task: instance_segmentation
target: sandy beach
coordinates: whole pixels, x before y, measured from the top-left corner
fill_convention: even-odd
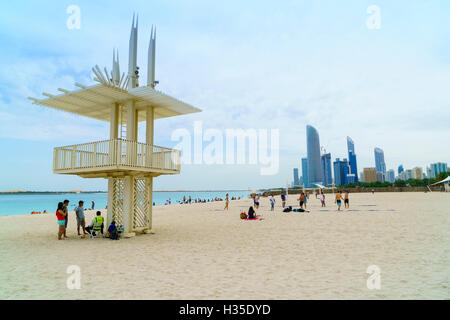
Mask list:
[[[154,207],[153,223],[154,234],[116,241],[105,239],[80,239],[76,234],[75,215],[71,212],[68,231],[69,240],[57,241],[57,227],[55,214],[0,217],[0,299],[338,299],[450,299],[450,256],[449,217],[450,193],[389,193],[363,194],[350,194],[350,209],[338,214],[332,198],[327,198],[327,208],[320,208],[320,201],[311,196],[308,205],[309,213],[282,213],[279,196],[274,213],[270,212],[269,200],[265,197],[257,214],[264,216],[262,221],[243,221],[239,219],[240,210],[248,210],[251,200],[232,201],[228,212],[223,212],[224,202]],[[67,267],[75,264],[81,269],[81,290],[67,289]],[[373,264],[381,269],[381,290],[369,290],[366,283],[369,276],[366,271]],[[297,206],[296,195],[289,196],[289,205]],[[87,221],[91,220],[93,213],[89,213]]]

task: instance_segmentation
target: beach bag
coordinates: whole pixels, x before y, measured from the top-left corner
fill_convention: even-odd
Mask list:
[[[290,206],[286,208],[282,211],[285,212],[288,213],[286,212],[291,212],[292,210],[292,206]]]
[[[245,212],[243,212],[240,214],[240,218],[244,220],[245,218],[246,220],[248,216],[247,215]]]

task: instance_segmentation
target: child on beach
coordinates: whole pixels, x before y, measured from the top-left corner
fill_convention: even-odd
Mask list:
[[[325,196],[323,192],[323,190],[320,195],[321,206],[324,207],[326,207],[325,200]]]
[[[298,199],[300,207],[301,208],[303,209],[303,205],[305,201],[305,196],[303,192],[301,192],[300,197]]]
[[[275,199],[273,195],[273,193],[270,198],[269,198],[271,206],[271,211],[274,211]]]

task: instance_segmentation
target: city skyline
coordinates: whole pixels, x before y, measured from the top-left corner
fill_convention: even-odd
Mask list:
[[[26,97],[40,95],[44,90],[54,94],[57,87],[74,89],[74,82],[93,84],[91,70],[94,65],[111,66],[111,48],[116,48],[120,55],[120,70],[126,70],[128,47],[122,39],[129,39],[129,19],[135,10],[147,18],[139,22],[148,30],[138,38],[140,48],[148,47],[151,23],[158,25],[158,68],[155,76],[160,82],[158,88],[204,110],[203,114],[187,119],[166,119],[157,124],[156,145],[173,147],[178,143],[170,138],[174,130],[179,128],[193,131],[193,121],[204,121],[208,128],[223,130],[230,128],[280,129],[280,171],[274,176],[260,176],[258,166],[198,165],[184,165],[180,176],[169,179],[161,178],[154,188],[167,190],[187,186],[193,189],[208,189],[211,185],[208,177],[214,176],[215,188],[261,188],[282,185],[292,176],[292,167],[299,167],[299,155],[306,155],[304,124],[320,128],[320,139],[333,158],[348,158],[345,143],[347,135],[355,139],[358,171],[373,165],[373,146],[379,146],[385,151],[387,168],[395,168],[402,163],[407,168],[426,167],[435,162],[450,162],[450,150],[442,147],[442,142],[450,139],[448,127],[450,93],[446,84],[450,82],[449,45],[439,39],[445,39],[445,21],[450,12],[449,3],[420,5],[402,1],[378,3],[386,19],[379,31],[366,28],[367,6],[358,1],[350,1],[346,7],[330,0],[321,5],[315,2],[282,2],[273,11],[273,3],[266,1],[211,3],[206,1],[172,4],[158,0],[151,4],[141,1],[132,4],[120,3],[110,6],[105,2],[93,3],[81,0],[76,3],[81,9],[81,27],[73,30],[67,28],[67,4],[43,0],[38,3],[31,2],[25,7],[19,3],[2,3],[0,13],[0,39],[3,45],[0,57],[0,143],[9,156],[0,159],[0,166],[11,169],[3,172],[0,190],[22,189],[39,190],[106,189],[106,183],[100,180],[84,181],[76,177],[60,177],[53,175],[51,163],[54,145],[67,145],[106,139],[107,125],[101,122],[32,106]],[[138,55],[137,62],[141,69],[142,79],[146,79],[146,57]],[[235,5],[240,7],[240,19],[235,19]],[[410,20],[423,21],[421,25],[411,25]],[[98,15],[99,6],[104,14]]]

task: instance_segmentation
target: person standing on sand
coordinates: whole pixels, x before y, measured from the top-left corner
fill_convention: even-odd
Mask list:
[[[61,202],[59,202],[58,205],[56,212],[57,222],[59,227],[58,232],[58,240],[62,240],[62,237],[64,233],[65,235],[65,223],[67,216],[66,218],[66,213],[64,209],[64,204]]]
[[[256,194],[254,198],[254,203],[255,209],[259,209],[259,195]]]
[[[347,189],[344,194],[344,204],[345,208],[349,208],[349,192]]]
[[[91,206],[91,210],[95,210],[95,203],[96,202],[92,201]]]
[[[63,209],[65,213],[65,223],[64,234],[64,238],[67,238],[66,231],[67,231],[68,223],[68,218],[69,218],[68,214],[68,210],[69,200],[64,200],[63,205]]]
[[[342,199],[342,191],[339,191],[336,195],[335,203],[338,205],[338,211],[340,211]]]
[[[229,208],[229,195],[227,192],[226,197],[226,202],[224,210],[228,210]]]
[[[301,192],[300,197],[298,199],[300,205],[300,209],[301,207],[303,210],[303,205],[305,200],[305,196],[303,192]]]
[[[286,203],[286,194],[284,193],[281,194],[282,207],[284,210]]]
[[[273,193],[270,198],[269,198],[271,206],[271,211],[274,211],[275,199],[273,195]]]
[[[325,195],[322,190],[320,196],[321,205],[322,207],[326,207],[325,200]]]
[[[85,212],[84,206],[83,208],[84,203],[83,201],[79,201],[79,206],[75,209],[77,224],[77,229],[78,235],[82,235],[80,233],[80,227],[81,227],[83,231],[83,235],[86,235],[87,233],[85,229],[85,219],[84,210]]]

